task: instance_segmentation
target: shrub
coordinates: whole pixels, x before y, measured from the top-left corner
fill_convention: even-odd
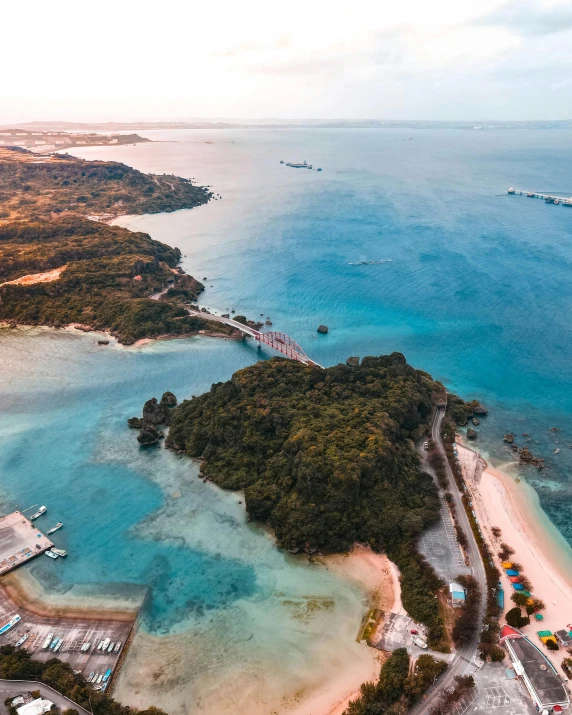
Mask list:
[[[522,615],[520,607],[515,607],[507,612],[506,616],[506,620],[509,625],[515,628],[521,628],[530,624],[530,618],[526,617]]]
[[[551,638],[546,640],[546,644],[548,649],[552,651],[556,651],[559,650],[559,646],[556,640]]]

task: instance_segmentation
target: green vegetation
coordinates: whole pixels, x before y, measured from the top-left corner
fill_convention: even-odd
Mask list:
[[[522,615],[520,607],[516,606],[508,611],[506,614],[506,620],[509,625],[515,628],[521,628],[530,624],[530,618]]]
[[[184,305],[194,302],[203,288],[202,284],[176,267],[181,257],[180,251],[152,239],[147,235],[85,219],[91,215],[111,217],[120,213],[151,213],[192,207],[208,201],[211,195],[208,190],[179,177],[147,175],[119,163],[85,161],[68,156],[39,157],[25,150],[0,149],[0,320],[16,324],[61,326],[75,322],[90,329],[109,330],[123,343],[130,344],[141,338],[196,333],[199,329],[230,334],[228,327],[188,315]],[[8,283],[24,276],[52,272],[43,282],[28,278],[25,283]],[[169,289],[159,300],[150,300],[148,296]]]
[[[400,353],[385,356],[364,358],[360,367],[341,365],[323,370],[276,358],[236,372],[228,382],[213,385],[210,392],[182,403],[174,411],[167,445],[202,459],[202,474],[224,488],[244,490],[246,506],[250,518],[271,525],[281,546],[293,552],[346,551],[356,542],[366,543],[376,550],[386,551],[401,569],[402,602],[411,616],[429,627],[429,641],[433,644],[441,640],[443,632],[435,593],[443,584],[413,546],[424,529],[438,518],[439,501],[432,478],[419,470],[419,460],[410,440],[424,434],[437,395],[443,395],[443,387],[426,373],[411,368]]]
[[[473,576],[458,576],[457,581],[465,587],[466,595],[466,600],[455,622],[452,633],[452,637],[456,647],[460,648],[467,644],[477,632],[478,624],[478,616],[481,597],[477,581]]]
[[[362,685],[359,698],[351,702],[343,715],[401,715],[407,712],[408,708],[421,697],[426,690],[447,667],[446,663],[435,659],[426,654],[419,656],[414,669],[410,674],[410,659],[405,648],[400,648],[393,652],[389,659],[384,663],[381,669],[378,683],[366,683]]]
[[[14,151],[2,149],[0,153],[0,218],[15,219],[46,218],[53,214],[72,213],[80,215],[95,214],[137,214],[162,212],[194,207],[207,202],[212,194],[205,187],[197,186],[187,179],[175,176],[145,174],[118,162],[88,161],[65,155],[40,158],[26,150]]]
[[[165,715],[163,711],[155,707],[140,711],[135,708],[122,705],[109,696],[101,692],[95,691],[86,683],[82,675],[74,673],[70,665],[54,658],[44,662],[33,660],[25,649],[16,650],[14,646],[6,645],[0,647],[0,678],[11,680],[38,680],[50,686],[89,711],[96,715]]]
[[[0,278],[6,282],[27,274],[48,271],[65,266],[57,280],[26,285],[6,284],[0,287],[0,320],[23,324],[60,326],[71,323],[86,325],[93,329],[109,330],[123,343],[129,344],[140,338],[191,333],[209,327],[206,321],[188,315],[183,302],[194,301],[203,286],[192,277],[174,270],[180,258],[180,251],[152,239],[147,235],[74,217],[56,221],[14,222],[0,226]],[[172,280],[174,294],[159,302],[146,297],[168,285]]]
[[[475,685],[473,675],[468,675],[464,676],[455,676],[455,684],[453,688],[442,691],[438,704],[430,711],[430,715],[451,715],[455,710],[454,706],[464,698],[467,698],[469,703],[473,701],[475,693]]]

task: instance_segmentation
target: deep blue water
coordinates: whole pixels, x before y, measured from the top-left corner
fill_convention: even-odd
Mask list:
[[[124,219],[120,222],[182,249],[184,268],[208,285],[200,303],[223,311],[232,308],[251,317],[271,316],[274,329],[287,332],[324,366],[350,357],[401,351],[412,364],[427,371],[465,398],[477,397],[492,410],[479,428],[479,444],[498,462],[510,457],[501,440],[506,430],[531,433],[531,450],[547,459],[545,474],[529,473],[546,511],[572,544],[572,462],[571,319],[572,209],[505,193],[509,186],[572,194],[572,133],[564,131],[488,132],[449,130],[237,130],[147,133],[161,142],[133,147],[85,149],[84,156],[121,160],[142,170],[180,174],[210,185],[223,199],[191,211]],[[286,568],[284,557],[264,552],[265,568],[234,552],[237,533],[267,545],[268,539],[247,527],[236,495],[206,495],[189,464],[161,450],[141,452],[124,419],[138,413],[144,400],[170,388],[181,398],[200,392],[258,358],[252,346],[208,339],[172,341],[135,350],[95,349],[92,337],[4,331],[0,341],[4,378],[0,388],[1,492],[6,508],[37,501],[58,505],[45,520],[67,522],[55,541],[82,557],[60,565],[56,579],[52,565],[38,562],[29,568],[51,589],[64,590],[77,583],[127,583],[152,585],[146,616],[148,628],[160,632],[243,598],[256,598],[271,570]],[[171,509],[171,524],[197,522],[191,538],[152,525],[156,517]],[[324,171],[291,170],[278,162],[306,159]],[[349,266],[350,262],[391,259],[379,265]],[[315,333],[320,322],[331,328],[327,336]],[[217,548],[206,548],[209,539],[217,541]],[[170,489],[183,495],[170,499]]]

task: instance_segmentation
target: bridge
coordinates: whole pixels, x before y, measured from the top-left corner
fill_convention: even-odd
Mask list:
[[[285,334],[280,332],[271,332],[263,333],[231,318],[226,318],[208,313],[191,309],[187,309],[190,315],[214,322],[222,323],[230,326],[248,336],[253,338],[258,341],[259,347],[264,344],[277,351],[289,358],[297,361],[308,366],[315,366],[323,369],[321,365],[310,359],[301,347],[295,341]]]

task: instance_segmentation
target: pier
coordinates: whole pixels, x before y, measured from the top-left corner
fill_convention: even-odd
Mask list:
[[[572,197],[555,196],[553,195],[517,189],[512,187],[508,189],[508,195],[523,195],[530,198],[544,199],[546,203],[559,204],[566,206],[572,207]]]

